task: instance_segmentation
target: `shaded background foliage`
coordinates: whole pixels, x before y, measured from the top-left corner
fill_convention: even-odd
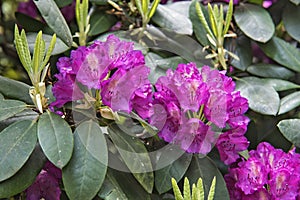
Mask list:
[[[30,122],[39,115],[25,105],[32,105],[32,101],[28,93],[30,81],[18,58],[14,45],[13,31],[15,23],[26,30],[29,46],[32,51],[38,31],[42,30],[46,46],[49,45],[53,33],[57,34],[57,42],[50,61],[50,69],[46,78],[47,88],[46,95],[52,103],[54,99],[51,93],[51,87],[56,80],[53,75],[57,73],[56,64],[59,57],[70,55],[70,50],[75,49],[74,42],[79,43],[78,38],[71,37],[79,30],[74,17],[69,18],[61,14],[60,8],[71,5],[72,1],[51,0],[35,1],[37,8],[35,17],[17,11],[18,1],[3,0],[1,4],[0,35],[0,127],[0,142],[2,151],[16,144],[22,144],[17,152],[27,152],[23,154],[6,155],[9,162],[13,163],[12,170],[0,165],[0,199],[15,195],[25,190],[34,180],[42,168],[46,158],[39,145],[41,146],[47,157],[54,165],[62,167],[64,187],[68,195],[63,191],[61,199],[82,199],[114,199],[118,197],[122,199],[172,199],[171,177],[175,178],[181,186],[184,175],[194,184],[201,176],[207,194],[213,177],[217,176],[215,199],[229,199],[223,176],[227,171],[227,166],[222,163],[215,148],[207,157],[200,158],[196,155],[184,154],[171,165],[157,171],[141,174],[120,172],[114,169],[103,167],[102,159],[107,163],[112,154],[119,154],[115,158],[130,170],[135,167],[127,156],[110,149],[110,142],[141,152],[147,153],[151,145],[147,142],[125,137],[119,127],[111,126],[109,131],[112,136],[111,141],[101,131],[98,124],[88,120],[76,128],[67,115],[65,120],[49,112],[42,113],[37,125]],[[263,0],[240,1],[234,6],[233,17],[228,33],[236,33],[235,37],[225,38],[224,48],[236,54],[239,61],[226,54],[227,75],[233,78],[242,96],[248,99],[250,109],[246,115],[251,119],[246,135],[250,143],[248,150],[255,149],[260,142],[267,141],[275,147],[287,151],[293,147],[299,152],[300,142],[300,121],[299,117],[300,93],[300,54],[299,50],[300,34],[300,25],[298,21],[300,13],[299,0],[276,0],[268,7]],[[144,38],[147,48],[136,43],[136,48],[141,47],[145,56],[147,65],[151,68],[150,80],[153,84],[159,76],[164,75],[168,68],[176,68],[178,63],[194,61],[200,66],[204,64],[219,67],[213,59],[204,59],[207,55],[212,54],[212,49],[201,50],[211,44],[206,35],[206,31],[199,19],[194,1],[168,2],[164,5],[160,4],[150,21],[146,20],[149,25],[146,29],[151,35],[156,35],[158,27],[169,29],[161,34],[169,40],[158,45],[166,49],[177,49],[179,52],[169,52],[152,49],[154,45],[151,38]],[[87,45],[96,39],[105,39],[109,32],[125,38],[124,32],[136,28],[143,28],[143,19],[141,14],[131,1],[123,1],[89,0],[90,29],[87,36]],[[96,149],[104,153],[98,158],[92,153],[95,144],[82,138],[88,133],[99,143],[103,142],[105,137],[108,144],[101,149]],[[29,130],[34,129],[40,140],[37,146],[37,136],[26,137],[26,133],[5,128],[12,124],[20,130]],[[54,145],[64,153],[59,157],[46,149]],[[190,43],[179,37],[173,37],[174,32],[192,38],[194,42]],[[96,183],[89,179],[75,178],[82,173],[81,177],[95,177]],[[205,0],[201,5],[208,22]],[[137,157],[151,166],[150,158]],[[87,171],[77,170],[85,160],[89,160],[83,168]],[[213,1],[212,4],[223,4],[226,11],[228,3]],[[12,131],[18,142],[10,140]],[[62,131],[69,133],[63,136],[58,133]],[[85,133],[85,127],[89,127],[90,132]],[[85,184],[91,187],[81,189]],[[73,151],[73,145],[78,148]],[[0,150],[1,155],[6,154]],[[51,117],[51,123],[47,124]],[[5,159],[0,160],[4,163]]]

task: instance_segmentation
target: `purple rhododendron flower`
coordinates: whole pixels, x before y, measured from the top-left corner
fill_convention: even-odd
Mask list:
[[[300,155],[296,153],[294,149],[286,153],[280,149],[276,149],[267,142],[263,142],[258,145],[256,150],[251,150],[249,153],[250,156],[248,160],[244,160],[238,163],[236,167],[229,168],[229,174],[225,175],[225,179],[230,196],[231,199],[266,199],[285,200],[300,199],[300,176],[299,159]]]
[[[101,100],[104,105],[109,106],[112,110],[129,112],[133,109],[144,118],[149,117],[149,113],[150,103],[152,99],[152,90],[150,82],[148,78],[150,71],[145,65],[145,60],[141,51],[134,50],[133,43],[122,41],[114,35],[110,35],[105,42],[95,41],[90,47],[80,47],[76,50],[72,51],[70,58],[60,58],[57,67],[60,73],[55,77],[59,80],[54,84],[53,91],[56,101],[51,104],[51,106],[61,107],[67,102],[82,99],[84,94],[79,89],[78,84],[81,84],[89,89],[95,89],[100,91],[101,95]]]
[[[200,72],[194,63],[179,64],[175,71],[169,69],[166,76],[159,77],[155,85],[155,90],[153,104],[154,108],[151,112],[149,122],[160,130],[158,135],[167,142],[177,143],[181,148],[190,153],[208,154],[216,142],[221,155],[221,159],[227,164],[234,162],[239,158],[238,152],[247,149],[249,143],[244,136],[249,119],[244,114],[248,108],[248,104],[246,99],[240,96],[240,93],[234,91],[235,85],[231,78],[227,77],[224,72],[210,69],[208,66],[204,66]],[[156,114],[155,110],[158,104],[164,109],[163,113],[160,109]],[[230,128],[227,132],[221,133],[222,129],[226,127],[227,124]],[[220,130],[213,130],[213,126]],[[165,113],[165,117],[161,116]]]
[[[48,160],[45,165],[43,169],[40,173],[36,178],[35,182],[28,188],[26,190],[26,199],[29,200],[38,200],[42,199],[49,200],[59,200],[60,198],[61,191],[59,185],[62,176],[61,174],[61,170],[56,167],[51,163]]]

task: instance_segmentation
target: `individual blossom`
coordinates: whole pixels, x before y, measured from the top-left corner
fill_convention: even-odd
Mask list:
[[[61,191],[59,185],[59,183],[62,177],[60,169],[56,168],[53,164],[48,161],[42,170],[36,178],[35,182],[28,188],[26,190],[26,199],[29,200],[38,200],[42,199],[49,200],[59,200],[60,198]]]
[[[258,145],[257,149],[249,152],[250,157],[246,160],[243,160],[237,164],[237,166],[229,168],[229,174],[225,175],[225,179],[230,196],[231,199],[238,199],[247,200],[249,199],[286,200],[300,199],[300,183],[299,154],[295,153],[295,148],[287,153],[284,152],[280,149],[276,149],[267,142],[263,142]]]
[[[153,108],[149,121],[160,130],[158,135],[167,142],[177,143],[181,148],[190,153],[208,154],[216,142],[221,155],[221,158],[226,164],[234,162],[239,157],[238,152],[245,150],[248,146],[248,141],[244,136],[249,119],[243,115],[249,107],[246,99],[240,96],[240,93],[234,91],[235,85],[231,78],[227,77],[224,72],[210,69],[208,66],[204,66],[200,72],[194,63],[179,64],[175,71],[169,69],[166,76],[163,76],[158,79],[155,85],[156,92],[154,93]],[[158,110],[157,114],[155,110],[159,104],[165,111]],[[224,128],[229,128],[223,133]],[[165,113],[165,117],[161,116]],[[229,142],[233,139],[233,143]]]
[[[71,101],[82,99],[85,92],[79,90],[80,86],[84,86],[88,91],[95,90],[101,95],[100,99],[93,98],[97,99],[103,105],[108,106],[114,111],[122,111],[129,112],[134,110],[143,117],[148,117],[149,113],[143,109],[149,109],[152,96],[152,89],[148,77],[150,70],[145,64],[145,60],[141,51],[135,50],[132,42],[122,41],[114,35],[110,35],[105,42],[100,41],[96,41],[88,47],[81,47],[71,52],[70,58],[65,57],[58,60],[57,67],[60,73],[55,77],[59,80],[54,84],[53,93],[57,100],[51,104],[53,106],[60,107],[64,104]]]

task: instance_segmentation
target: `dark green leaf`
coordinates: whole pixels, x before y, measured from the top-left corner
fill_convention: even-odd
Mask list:
[[[192,154],[188,154],[184,153],[181,157],[177,159],[174,162],[170,162],[171,164],[163,168],[156,171],[155,172],[155,186],[157,190],[160,194],[166,192],[172,188],[171,179],[172,178],[176,178],[174,179],[178,182],[183,177],[190,164],[192,158]],[[158,162],[163,162],[170,157],[170,153],[168,151],[167,154],[162,154],[160,157]]]
[[[119,171],[109,168],[107,172],[106,180],[105,181],[98,195],[99,197],[104,199],[107,200],[114,200],[118,199],[123,200],[129,199],[129,200],[133,199],[137,199],[150,200],[150,196],[142,187],[136,180],[131,173],[127,173],[125,172]],[[126,195],[125,197],[123,196]]]
[[[72,35],[67,23],[64,18],[62,14],[54,1],[55,0],[34,0],[34,2],[37,7],[50,28],[55,32],[60,39],[70,47],[72,46],[73,40]]]
[[[270,78],[288,79],[296,74],[290,70],[289,70],[284,67],[279,66],[274,64],[261,63],[257,64],[251,65],[246,70],[252,74],[263,77]]]
[[[72,3],[74,1],[72,0],[55,0],[55,2],[59,8],[65,7],[66,6]]]
[[[284,9],[282,19],[285,27],[288,33],[295,39],[299,41],[300,41],[300,25],[298,19],[299,21],[300,15],[300,7],[295,5],[291,3],[288,3]]]
[[[150,158],[147,150],[142,142],[137,138],[131,136],[124,132],[116,124],[110,126],[108,130],[110,138],[111,138],[115,146],[118,150],[122,158],[126,164],[137,180],[143,187],[148,193],[151,193],[153,188],[154,180],[153,170]]]
[[[12,196],[22,192],[23,191],[28,187],[35,181],[36,177],[39,173],[44,165],[46,159],[44,155],[39,146],[36,146],[34,150],[28,160],[25,164],[15,175],[8,179],[4,181],[0,182],[0,198],[8,198]]]
[[[39,142],[45,154],[50,161],[57,167],[62,169],[69,161],[72,155],[73,149],[73,138],[72,131],[70,127],[66,121],[59,116],[51,112],[47,111],[41,115],[38,124],[38,136]]]
[[[56,38],[56,41],[54,49],[51,54],[54,55],[62,53],[68,50],[70,47],[67,46],[60,38]],[[31,53],[33,50],[34,44],[37,33],[29,33],[30,34],[27,34],[28,43]],[[43,40],[45,40],[45,45],[47,49],[48,49],[52,39],[52,37],[51,35],[43,34]]]
[[[29,16],[22,13],[16,12],[15,15],[18,22],[26,31],[31,32],[37,32],[45,27],[45,24],[40,21],[33,18]]]
[[[102,12],[94,12],[93,16],[92,14],[90,20],[90,26],[91,24],[90,30],[88,33],[88,35],[92,36],[103,33],[104,32],[110,29],[117,21],[116,17],[114,15],[110,15]]]
[[[285,41],[277,37],[273,37],[268,43],[264,44],[259,44],[259,45],[266,55],[273,59],[277,62],[286,67],[295,71],[300,72],[300,54],[299,49],[298,49]]]
[[[108,5],[108,0],[88,0],[92,3],[94,3],[98,5]],[[112,0],[112,2],[117,2],[117,0]]]
[[[193,30],[197,39],[201,44],[201,45],[206,46],[211,44],[209,42],[206,35],[207,33],[204,27],[200,21],[198,15],[197,16],[195,5],[196,1],[193,1],[190,6],[189,13],[189,17],[191,21],[193,26]],[[201,7],[207,21],[208,21],[208,14],[206,10],[202,4],[200,4]]]
[[[229,200],[229,196],[225,181],[222,175],[212,160],[208,157],[200,158],[196,155],[194,155],[191,164],[188,169],[186,176],[189,180],[191,184],[195,183],[196,184],[199,178],[203,178],[203,184],[205,192],[205,199],[207,199],[207,195],[208,195],[213,178],[216,176],[216,187],[214,199],[218,200],[219,199],[225,200]]]
[[[243,71],[252,63],[252,57],[251,42],[249,38],[243,35],[242,35],[237,38],[232,40],[231,41],[232,46],[234,46],[234,50],[233,52],[238,56],[239,60],[233,59],[232,60],[231,64],[235,67]]]
[[[34,149],[37,141],[37,137],[36,133],[37,129],[36,124],[28,120],[19,121],[10,125],[0,133],[0,147],[1,145],[0,152],[0,182],[9,178],[13,176],[24,164],[28,159]]]
[[[278,125],[277,125],[282,134],[292,143],[296,146],[299,147],[300,147],[300,119],[286,119],[288,120],[283,120],[278,123]]]
[[[247,77],[248,79],[244,78],[245,79],[241,79],[236,82],[236,90],[241,92],[241,95],[246,98],[247,98],[249,103],[249,107],[253,110],[259,113],[267,115],[276,115],[278,111],[280,102],[279,96],[275,89],[271,86],[267,84],[263,85],[258,83],[252,80],[256,80],[254,79],[250,79]]]
[[[299,92],[295,92],[286,96],[282,98],[280,104],[280,108],[278,114],[283,114],[290,111],[295,108],[299,106],[300,106],[300,92],[298,91]]]
[[[152,19],[155,23],[159,25],[160,27],[169,29],[179,34],[184,34],[191,35],[193,31],[192,26],[190,19],[186,16],[178,12],[172,10],[166,6],[162,5],[158,5],[157,9]]]
[[[74,151],[71,159],[67,166],[63,168],[63,181],[65,188],[67,194],[70,199],[92,199],[96,195],[100,188],[104,180],[106,174],[108,161],[107,150],[106,142],[102,140],[104,137],[101,132],[87,132],[87,136],[84,136],[85,132],[83,132],[83,128],[88,128],[92,122],[85,122],[78,127],[75,131],[74,136]],[[92,155],[86,147],[92,148],[95,143],[98,142],[99,147],[100,151],[96,155]]]
[[[239,27],[247,36],[256,41],[262,42],[266,42],[271,39],[274,33],[275,29],[275,27],[271,18],[271,17],[267,11],[262,7],[257,5],[249,4],[241,4],[235,8],[234,17],[236,22]]]
[[[22,111],[26,108],[26,104],[20,101],[14,100],[1,100],[0,103],[0,121],[1,121],[8,118],[13,116],[18,113]]]
[[[271,86],[277,91],[283,91],[287,90],[292,89],[300,88],[300,85],[298,85],[288,81],[279,79],[265,78],[266,79],[261,79],[261,80],[263,84],[267,84]]]

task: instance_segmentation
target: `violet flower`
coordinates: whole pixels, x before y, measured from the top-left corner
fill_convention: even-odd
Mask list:
[[[145,60],[141,51],[134,50],[133,43],[122,41],[114,35],[110,35],[105,42],[95,41],[90,47],[80,47],[76,50],[72,51],[70,58],[60,58],[57,66],[60,73],[55,77],[59,80],[54,84],[52,91],[57,100],[50,106],[62,107],[65,103],[83,98],[83,92],[79,90],[78,84],[81,84],[91,90],[98,90],[101,95],[101,99],[99,99],[103,105],[109,106],[114,111],[121,111],[130,112],[134,110],[143,117],[149,117],[149,108],[152,96],[152,89],[148,77],[150,70],[145,65]],[[148,108],[148,111],[143,110]]]
[[[59,183],[62,177],[61,172],[61,170],[55,167],[52,163],[48,161],[45,165],[43,169],[40,173],[36,178],[35,182],[28,188],[26,190],[26,199],[29,200],[38,200],[42,199],[49,200],[59,200],[61,192],[60,188]]]
[[[300,155],[296,153],[294,149],[286,153],[280,149],[276,149],[267,142],[263,142],[257,146],[257,150],[253,150],[249,152],[250,156],[248,160],[245,160],[238,163],[237,167],[233,167],[229,168],[229,174],[225,175],[225,179],[230,196],[231,199],[240,199],[244,200],[253,199],[291,200],[300,198],[300,173],[299,162]]]
[[[169,69],[166,76],[160,77],[155,84],[156,92],[154,93],[153,108],[149,121],[160,130],[158,135],[167,142],[177,143],[181,148],[190,153],[196,153],[205,154],[209,153],[217,141],[217,147],[221,155],[221,159],[227,164],[234,162],[239,157],[238,152],[247,149],[248,145],[248,141],[244,136],[249,119],[244,114],[248,108],[248,104],[246,99],[240,96],[240,93],[234,91],[235,85],[231,78],[227,77],[224,72],[216,70],[211,70],[208,66],[204,66],[200,72],[193,62],[188,64],[179,64],[175,71]],[[164,111],[154,112],[158,104],[164,109]],[[222,134],[222,130],[228,125],[230,129]],[[165,113],[165,117],[161,116]],[[228,146],[229,142],[231,146]]]

